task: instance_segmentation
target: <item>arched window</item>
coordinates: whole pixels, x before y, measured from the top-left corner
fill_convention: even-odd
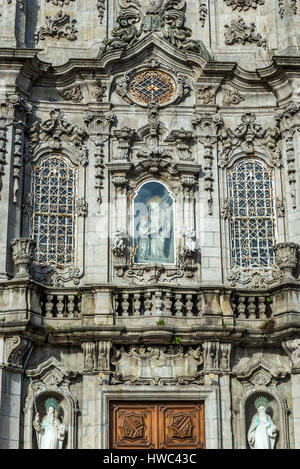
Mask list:
[[[229,190],[231,214],[230,220],[232,264],[232,267],[245,268],[267,268],[274,263],[274,259],[272,247],[275,242],[275,220],[273,187],[272,170],[259,160],[251,159],[239,161],[229,172]]]
[[[174,245],[174,227],[173,200],[168,190],[163,184],[153,181],[143,185],[138,192],[134,200],[134,241],[136,248],[135,263],[151,263],[174,264],[175,260]]]
[[[75,215],[75,203],[77,172],[76,167],[66,158],[60,155],[49,155],[46,157],[41,158],[33,168],[33,180],[32,184],[33,204],[33,231],[32,235],[37,244],[35,255],[35,261],[40,265],[51,265],[62,268],[74,262],[74,249],[75,227],[74,219]]]

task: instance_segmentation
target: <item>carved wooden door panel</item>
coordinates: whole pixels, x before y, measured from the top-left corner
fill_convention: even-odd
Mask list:
[[[204,407],[203,403],[162,403],[156,404],[152,402],[137,403],[111,403],[110,415],[111,427],[111,438],[110,447],[118,449],[199,449],[204,448],[205,443],[204,426]]]
[[[112,426],[111,430],[112,442],[111,448],[126,449],[152,449],[156,447],[157,436],[156,433],[156,420],[157,416],[155,404],[146,405],[144,404],[121,404],[112,404],[111,409],[111,420]]]

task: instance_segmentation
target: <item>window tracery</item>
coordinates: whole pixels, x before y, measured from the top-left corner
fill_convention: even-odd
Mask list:
[[[230,227],[231,235],[231,268],[238,268],[246,269],[259,268],[268,268],[274,264],[274,256],[272,247],[275,243],[275,219],[273,185],[272,170],[260,161],[253,159],[246,159],[238,162],[229,172]]]
[[[37,244],[34,258],[36,263],[40,265],[51,265],[61,268],[74,263],[75,248],[74,244],[75,240],[75,209],[77,169],[68,159],[61,155],[54,155],[46,156],[39,160],[33,168],[32,193],[33,197],[32,236]]]

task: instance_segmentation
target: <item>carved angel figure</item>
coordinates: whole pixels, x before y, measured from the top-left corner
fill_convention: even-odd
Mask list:
[[[124,48],[132,45],[136,42],[137,38],[141,35],[142,31],[137,29],[137,27],[128,19],[124,17],[120,17],[116,20],[118,24],[116,28],[112,30],[112,34],[113,38],[104,40],[102,45],[100,49],[100,53],[105,53],[109,49],[113,49]],[[136,21],[140,20],[138,18]]]
[[[43,417],[42,422],[40,422],[39,413],[36,414],[33,424],[37,434],[38,449],[62,449],[63,443],[65,436],[65,425],[58,420],[57,415],[59,409],[59,405],[55,398],[48,398],[45,403],[45,407],[47,415]]]
[[[201,54],[203,58],[209,59],[210,55],[204,45],[201,41],[195,40],[190,39],[192,35],[192,31],[184,26],[185,18],[182,16],[176,19],[170,18],[166,15],[165,19],[165,23],[162,29],[163,37],[168,40],[171,44],[179,49],[184,49],[182,50],[196,52]]]
[[[248,433],[248,441],[251,449],[274,449],[277,432],[276,426],[274,424],[270,416],[266,412],[269,406],[268,400],[265,397],[261,396],[255,400],[255,405],[257,412],[254,416],[251,423]]]
[[[118,257],[122,257],[124,254],[126,247],[125,241],[126,237],[126,228],[122,226],[119,227],[118,226],[114,234],[115,240],[114,238],[113,253]]]
[[[185,248],[188,252],[193,253],[197,252],[196,251],[196,233],[194,229],[190,229],[184,228],[183,231],[183,235],[185,239]]]

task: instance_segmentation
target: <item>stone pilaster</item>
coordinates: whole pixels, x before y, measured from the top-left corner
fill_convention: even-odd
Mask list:
[[[292,410],[290,418],[291,425],[293,426],[294,440],[294,449],[300,449],[300,339],[294,339],[283,342],[283,347],[285,351],[288,355],[290,359],[291,369],[291,379],[292,401]]]

